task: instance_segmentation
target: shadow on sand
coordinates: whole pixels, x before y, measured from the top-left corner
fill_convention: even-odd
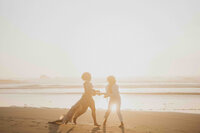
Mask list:
[[[100,128],[101,127],[94,127],[93,129],[92,127],[91,133],[95,133],[99,132]]]
[[[103,126],[103,133],[107,133],[107,131],[106,126]],[[123,127],[120,128],[121,132],[121,133],[125,133],[125,128]],[[108,132],[109,132],[109,131],[108,130]]]
[[[114,131],[114,132],[116,131],[118,133],[125,133],[125,130],[123,126],[123,128],[119,128],[113,127],[106,128],[106,126],[101,127],[103,128],[97,127],[90,128],[92,127],[90,126],[84,125],[76,127],[78,126],[74,125],[70,125],[66,126],[66,125],[53,124],[49,124],[49,132],[47,133],[72,133],[78,131],[87,131],[89,129],[91,133],[109,133],[110,131]]]
[[[48,127],[49,131],[48,133],[63,133],[63,132],[67,133],[71,133],[73,131],[74,127],[74,126],[66,128],[66,126],[64,126],[57,124],[49,124],[49,129]]]
[[[49,126],[48,127],[49,133],[57,133],[58,129],[59,129],[59,125],[53,124],[48,124]]]

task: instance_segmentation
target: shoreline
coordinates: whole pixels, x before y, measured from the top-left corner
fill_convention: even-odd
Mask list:
[[[146,110],[138,109],[139,110],[133,109],[121,109],[121,111],[125,111],[126,113],[126,111],[137,112],[150,112],[154,113],[158,112],[159,114],[159,112],[170,113],[178,113],[193,114],[199,114],[200,116],[200,110],[200,109],[177,109],[165,110],[167,109],[160,110],[156,110],[150,109]],[[64,110],[68,110],[71,108],[67,108],[59,107],[61,108],[57,107],[36,107],[32,106],[34,107],[30,106],[17,106],[13,105],[11,106],[1,106],[0,109],[3,108],[28,108],[32,109],[30,108],[35,109],[33,108],[38,109],[59,109]],[[102,108],[96,108],[96,110],[101,111],[106,111],[106,109]],[[199,111],[199,112],[194,112],[196,113],[192,112],[183,112],[186,111]]]
[[[124,131],[118,128],[119,122],[117,115],[113,111],[109,117],[105,132],[103,127],[101,126],[98,128],[93,126],[93,122],[90,110],[89,110],[78,119],[77,122],[78,124],[76,126],[72,124],[66,125],[61,125],[56,127],[48,124],[46,122],[58,119],[61,115],[66,113],[68,109],[58,108],[48,108],[18,107],[0,107],[0,132],[5,133],[17,133],[15,132],[24,133],[28,133],[26,132],[33,133],[35,132],[40,133],[52,133],[59,130],[63,133],[65,132],[76,133],[84,133],[91,132],[95,133],[97,132],[104,133],[108,132],[124,133],[122,132],[131,133],[162,133],[186,133],[190,132],[195,133],[199,133],[200,131],[199,122],[200,124],[200,114],[181,113],[173,112],[165,112],[143,111],[137,111],[123,110],[122,113],[124,119],[125,127]],[[97,120],[99,124],[102,124],[104,118],[105,110],[97,110],[96,115],[97,113]]]
[[[155,93],[144,93],[140,92],[142,93],[134,92],[122,92],[119,94],[124,94],[129,95],[127,94],[133,95],[131,94],[136,95],[200,95],[200,93],[189,93],[179,92],[181,93],[177,92],[163,92],[159,93],[161,92]],[[18,92],[12,92],[14,93],[10,92],[6,92],[4,93],[0,93],[1,94],[37,94],[50,95],[54,94],[55,95],[72,94],[84,94],[81,92],[68,92],[64,93],[66,92],[62,93],[64,92],[57,93],[53,92],[54,93],[46,93],[42,92],[44,93],[38,92],[39,93],[33,92],[29,93],[21,92],[22,93]]]
[[[196,84],[192,85],[194,84],[162,84],[164,85],[157,84],[153,85],[149,84],[131,85],[119,85],[120,88],[130,88],[128,89],[134,88],[132,89],[141,88],[162,88],[160,89],[165,88],[184,88],[182,89],[187,88],[200,88],[200,83]],[[1,87],[0,89],[53,89],[57,88],[62,89],[75,89],[84,87],[81,85],[42,85],[36,84],[34,85],[24,85],[16,87]],[[105,88],[106,85],[95,85],[94,83],[94,88]],[[4,85],[5,84],[0,84],[0,85]]]

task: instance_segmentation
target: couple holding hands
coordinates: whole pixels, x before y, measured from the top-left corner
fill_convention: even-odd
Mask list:
[[[109,103],[108,108],[105,115],[105,119],[103,123],[104,127],[106,125],[107,119],[111,111],[111,108],[113,104],[116,104],[116,111],[118,116],[121,123],[119,127],[123,127],[124,126],[122,117],[120,109],[121,101],[120,95],[119,92],[119,88],[117,84],[116,83],[115,77],[111,76],[107,77],[108,84],[106,87],[106,93],[100,93],[100,91],[94,90],[93,87],[92,83],[90,82],[91,80],[91,74],[87,72],[86,72],[82,74],[82,79],[84,82],[83,84],[84,88],[84,92],[82,95],[82,96],[78,102],[73,106],[71,108],[64,117],[59,120],[54,121],[48,123],[52,123],[54,124],[57,122],[61,122],[65,124],[72,121],[73,119],[73,123],[76,124],[76,121],[78,117],[87,111],[88,107],[90,107],[92,112],[92,116],[94,121],[94,125],[97,126],[101,126],[97,123],[96,118],[96,112],[95,103],[92,96],[104,94],[104,98],[109,97]]]

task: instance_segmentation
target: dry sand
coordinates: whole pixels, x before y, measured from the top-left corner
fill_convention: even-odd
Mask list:
[[[54,133],[58,132],[63,133],[133,133],[192,133],[200,133],[200,115],[198,114],[175,113],[163,112],[150,112],[128,111],[122,111],[123,117],[124,117],[125,127],[124,129],[118,128],[119,122],[116,113],[111,113],[106,127],[101,126],[97,127],[93,126],[93,122],[92,120],[91,113],[89,110],[77,120],[78,124],[76,125],[71,124],[65,125],[55,125],[49,124],[46,122],[58,119],[60,115],[62,115],[68,111],[65,109],[60,109],[38,108],[29,108],[7,107],[0,109],[0,133]],[[97,119],[100,125],[102,124],[105,111],[101,110],[97,110]]]

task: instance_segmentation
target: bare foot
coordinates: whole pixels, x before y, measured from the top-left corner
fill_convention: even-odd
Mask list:
[[[97,123],[94,123],[95,126],[101,126]]]
[[[124,123],[122,121],[120,126],[119,124],[119,128],[124,128]]]
[[[76,119],[74,117],[73,122],[76,126],[77,122],[76,124]]]

